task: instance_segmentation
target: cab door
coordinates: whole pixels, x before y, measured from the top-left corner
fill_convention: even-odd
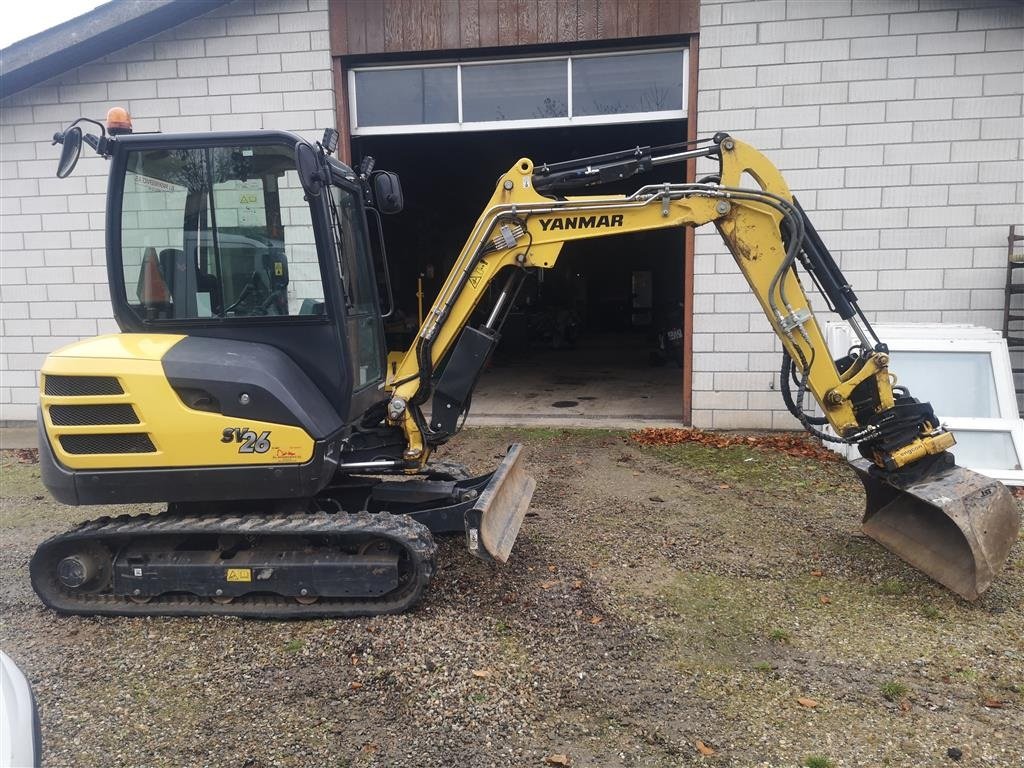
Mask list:
[[[332,233],[341,281],[342,299],[344,304],[345,330],[348,342],[350,371],[353,383],[351,418],[355,418],[386,397],[383,389],[387,352],[377,289],[378,283],[368,236],[365,211],[360,191],[345,180],[336,178],[329,188],[329,201]]]

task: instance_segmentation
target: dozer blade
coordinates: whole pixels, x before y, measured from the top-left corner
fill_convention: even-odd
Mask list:
[[[908,563],[968,601],[974,601],[989,587],[1006,560],[1019,532],[1020,514],[1012,495],[1002,483],[949,462],[922,475],[899,476],[880,472],[866,459],[850,462],[865,486],[867,499],[862,528],[867,535]]]
[[[507,561],[518,534],[536,486],[536,480],[524,471],[521,460],[522,445],[513,444],[478,498],[476,503],[465,515],[468,547],[471,553],[484,560],[493,560],[503,563]]]

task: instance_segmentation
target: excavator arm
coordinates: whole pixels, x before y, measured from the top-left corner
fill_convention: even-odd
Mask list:
[[[391,361],[388,380],[388,422],[404,429],[409,467],[425,464],[432,448],[450,439],[467,409],[477,378],[494,348],[527,268],[552,269],[565,242],[662,228],[715,224],[782,345],[781,388],[786,405],[808,430],[826,440],[856,444],[865,460],[854,464],[869,494],[864,530],[906,560],[970,600],[982,592],[1008,555],[1019,525],[1017,509],[1005,487],[957,466],[947,450],[955,444],[954,435],[942,427],[929,403],[918,401],[889,374],[889,349],[876,337],[853,292],[776,167],[758,150],[723,133],[708,141],[657,149],[646,148],[538,167],[525,157],[502,175],[409,350]],[[621,180],[659,165],[705,156],[719,159],[719,173],[699,183],[646,184],[631,195],[559,196],[565,190]],[[830,307],[851,325],[860,343],[844,357],[833,361],[798,274],[799,265],[816,284]],[[502,286],[480,328],[469,327],[470,319],[497,280]],[[816,417],[801,408],[805,391],[812,395],[825,415]],[[432,398],[429,420],[421,408]],[[827,424],[833,429],[831,436],[815,428]]]
[[[857,307],[856,299],[777,169],[757,149],[723,134],[702,149],[659,154],[649,148],[596,159],[588,175],[534,165],[522,158],[501,179],[410,348],[392,370],[388,384],[392,394],[389,417],[405,429],[410,450],[406,459],[417,459],[452,435],[452,422],[465,411],[478,370],[495,342],[525,268],[554,268],[563,245],[570,241],[673,227],[715,225],[782,344],[788,361],[783,386],[794,406],[789,378],[815,398],[839,439],[869,443],[874,464],[892,471],[953,446],[953,435],[942,429],[927,405],[898,410],[888,367],[889,354]],[[673,183],[644,186],[632,195],[551,198],[541,193],[636,173],[659,164],[702,155],[718,157],[721,167],[715,180],[698,184]],[[862,343],[856,355],[834,362],[795,269],[799,259],[841,316],[850,322]],[[448,364],[453,374],[437,383],[442,395],[429,422],[420,415],[419,405],[426,402],[433,373],[455,346],[457,356]],[[467,327],[471,316],[501,274],[506,281],[485,325],[478,330]],[[798,418],[811,428],[815,420],[798,409]],[[457,342],[472,350],[459,356]]]

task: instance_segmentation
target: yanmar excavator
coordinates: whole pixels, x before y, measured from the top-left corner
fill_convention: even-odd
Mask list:
[[[956,442],[930,407],[893,382],[887,349],[856,304],[858,300],[777,169],[758,151],[729,135],[537,166],[524,157],[502,175],[408,351],[387,355],[382,325],[391,302],[379,215],[402,210],[400,180],[366,160],[357,171],[334,159],[335,131],[314,145],[289,132],[257,131],[169,135],[133,134],[124,110],[113,110],[96,135],[83,135],[80,120],[54,138],[63,145],[57,176],[70,174],[84,141],[110,162],[106,226],[106,249],[113,314],[122,332],[74,343],[49,355],[42,369],[39,424],[42,478],[55,499],[68,504],[168,503],[165,512],[91,520],[40,545],[31,562],[31,582],[44,603],[63,613],[127,615],[350,616],[402,612],[419,601],[435,570],[435,534],[464,533],[469,551],[486,561],[507,561],[535,487],[514,444],[493,474],[473,478],[431,459],[432,450],[457,434],[481,370],[493,351],[528,270],[553,268],[565,242],[655,229],[715,224],[783,346],[781,378],[784,403],[808,430],[824,439],[857,444],[863,458],[853,465],[868,491],[864,530],[883,545],[969,601],[988,588],[1018,535],[1019,513],[1005,486],[956,465],[949,450]],[[697,183],[649,183],[629,195],[569,196],[571,190],[624,179],[661,165],[701,157],[718,159],[718,173]],[[802,269],[860,341],[847,355],[833,361],[797,274]],[[802,407],[809,391],[825,415],[816,417]]]

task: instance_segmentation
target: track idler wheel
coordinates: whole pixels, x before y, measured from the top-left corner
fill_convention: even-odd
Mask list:
[[[104,547],[94,544],[83,543],[82,545],[68,552],[59,561],[56,566],[57,580],[62,587],[73,592],[93,593],[103,590],[109,585],[112,571],[110,554]]]

